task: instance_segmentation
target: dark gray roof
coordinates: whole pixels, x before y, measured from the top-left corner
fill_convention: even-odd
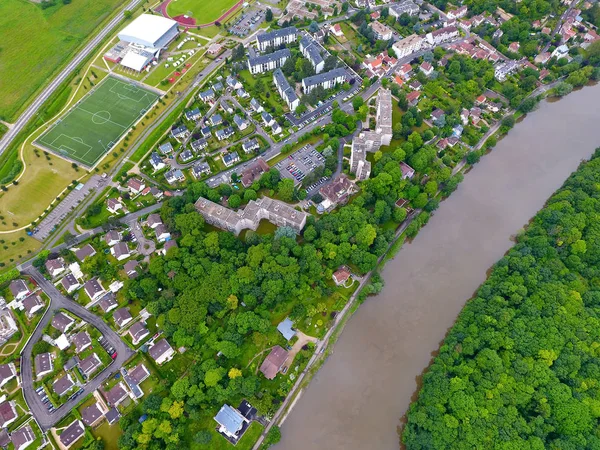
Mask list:
[[[273,40],[273,39],[289,35],[293,35],[297,34],[297,29],[294,27],[288,27],[280,29],[265,33],[260,34],[257,36],[257,40],[259,43],[266,42]]]
[[[123,322],[127,321],[128,319],[132,319],[132,315],[127,307],[126,307],[115,310],[113,317],[118,326],[122,326]]]
[[[83,425],[81,421],[77,420],[70,424],[67,428],[63,430],[59,437],[60,442],[65,446],[69,446],[79,439],[85,434],[85,430]]]
[[[82,415],[82,419],[85,425],[90,426],[96,422],[103,415],[102,412],[98,406],[98,403],[95,403],[82,410],[81,415]]]
[[[132,381],[137,384],[139,384],[150,375],[150,373],[143,363],[139,363],[135,368],[130,371],[129,372],[129,376]]]
[[[105,396],[108,402],[112,406],[116,406],[127,396],[127,392],[124,388],[121,382],[120,382],[107,392],[106,392]]]
[[[117,421],[120,417],[120,413],[117,409],[113,407],[105,414],[105,416],[107,420],[110,424],[112,424]]]
[[[291,103],[297,100],[297,96],[293,88],[292,88],[281,70],[279,68],[274,71],[274,77],[275,83],[280,87],[278,88],[282,91],[282,95],[287,102]]]
[[[96,252],[94,248],[89,244],[86,244],[85,246],[75,251],[75,254],[77,258],[81,261],[82,261],[86,258],[95,254]]]
[[[50,353],[42,353],[37,355],[36,355],[34,359],[36,375],[37,374],[50,371],[52,368],[52,361]]]
[[[14,364],[3,364],[1,365],[0,366],[0,381],[3,381],[11,378],[17,375],[16,374],[14,370]]]
[[[208,141],[207,143],[206,139],[201,138],[193,141],[192,141],[191,145],[194,150],[199,150],[204,148],[208,145]]]
[[[346,70],[343,68],[338,68],[327,72],[319,74],[309,77],[303,79],[303,83],[307,86],[317,85],[325,82],[331,80],[335,79],[342,76],[346,76]]]
[[[53,388],[54,392],[60,396],[64,394],[70,389],[72,388],[74,384],[72,380],[70,378],[68,374],[65,374],[64,376],[54,381],[53,386]]]
[[[149,334],[149,332],[142,322],[137,322],[131,326],[128,331],[131,337],[134,341],[138,342],[142,339]]]
[[[151,357],[155,360],[157,359],[171,349],[171,347],[167,340],[163,338],[156,342],[153,346],[149,348],[148,352]]]
[[[115,258],[118,258],[125,255],[129,255],[130,253],[129,249],[126,243],[124,242],[120,242],[116,244],[115,244],[113,248],[113,251]]]
[[[290,49],[285,48],[271,53],[248,58],[248,62],[250,66],[262,65],[274,61],[278,61],[282,59],[291,57]]]
[[[73,339],[73,343],[75,346],[78,353],[80,352],[89,346],[92,342],[90,337],[87,331],[82,331],[74,335]]]
[[[15,449],[21,449],[21,447],[29,443],[33,442],[36,438],[34,433],[30,425],[26,425],[18,430],[11,433],[10,440],[13,444]],[[6,446],[8,442],[4,438],[0,440],[0,446]],[[7,439],[9,434],[6,434]],[[7,432],[3,430],[5,433]]]
[[[158,147],[159,151],[160,151],[165,154],[168,153],[170,153],[173,149],[173,147],[171,143],[170,142],[166,142]]]
[[[60,331],[64,332],[70,324],[71,324],[75,321],[73,319],[61,312],[59,312],[53,317],[52,322],[52,326]]]
[[[313,39],[305,36],[300,40],[300,45],[307,54],[307,57],[313,66],[314,67],[325,61],[321,55],[320,48]]]
[[[79,285],[79,283],[75,277],[71,274],[70,273],[68,274],[62,278],[61,283],[66,290],[70,289],[73,286]]]
[[[97,353],[92,353],[92,354],[80,361],[79,365],[84,374],[88,375],[94,372],[98,368],[103,364],[96,354]]]
[[[84,289],[88,296],[89,296],[91,300],[95,295],[104,291],[103,287],[100,284],[97,279],[92,279],[87,281],[84,285]]]
[[[102,310],[106,313],[107,312],[113,308],[118,305],[118,304],[113,293],[109,293],[106,295],[100,300],[99,305]]]
[[[131,277],[131,275],[136,275],[137,277],[137,270],[136,270],[139,265],[138,261],[134,260],[129,260],[131,261],[126,262],[124,266],[124,269],[127,274]],[[131,273],[135,271],[135,274]]]
[[[43,301],[39,295],[30,295],[23,300],[23,305],[27,312],[31,314],[31,311],[35,308],[40,306],[44,306],[44,302]]]

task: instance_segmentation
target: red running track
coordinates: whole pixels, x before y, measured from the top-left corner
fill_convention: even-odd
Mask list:
[[[191,17],[186,18],[182,15],[176,17],[172,17],[168,15],[167,10],[167,6],[173,0],[166,0],[155,9],[166,18],[170,18],[177,21],[180,25],[186,28],[203,28],[208,27],[213,25],[217,22],[222,23],[243,4],[245,0],[240,0],[227,11],[217,19],[214,21],[209,23],[198,25],[195,20]]]

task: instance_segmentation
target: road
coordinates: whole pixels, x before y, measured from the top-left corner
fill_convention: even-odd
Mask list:
[[[21,370],[22,390],[27,404],[41,428],[45,431],[70,413],[82,399],[100,387],[101,384],[115,372],[117,372],[134,353],[108,325],[99,317],[75,302],[64,297],[51,282],[45,279],[41,273],[34,267],[30,267],[24,272],[33,278],[40,287],[50,298],[50,305],[31,337],[23,349],[21,355]],[[44,329],[51,320],[55,312],[61,308],[69,311],[96,327],[110,344],[117,352],[117,356],[113,363],[107,367],[83,387],[83,393],[77,397],[68,401],[52,413],[48,411],[35,391],[33,373],[32,349],[35,343],[40,340]]]
[[[34,116],[45,102],[54,92],[71,74],[112,31],[114,27],[120,23],[124,18],[123,10],[132,10],[142,0],[132,0],[129,4],[110,21],[61,71],[42,91],[37,97],[26,109],[8,131],[0,140],[0,155],[5,151],[16,136]]]
[[[549,47],[552,43],[554,37],[560,30],[563,24],[570,12],[577,3],[578,2],[572,2],[570,6],[567,9],[561,16],[555,27],[552,31],[550,38],[551,38],[548,42],[544,47],[541,53],[547,52]]]

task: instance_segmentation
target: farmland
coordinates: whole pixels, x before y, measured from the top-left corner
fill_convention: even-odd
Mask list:
[[[2,80],[0,102],[0,117],[11,122],[35,91],[48,81],[51,76],[87,38],[98,25],[110,15],[113,10],[123,4],[125,0],[75,0],[66,6],[58,1],[56,5],[43,10],[40,6],[25,0],[1,0],[0,5],[0,34],[3,38],[2,47],[0,54],[0,80]]]

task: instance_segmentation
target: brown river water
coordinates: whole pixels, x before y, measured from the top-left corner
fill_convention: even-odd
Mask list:
[[[486,277],[486,272],[513,244],[511,239],[543,205],[545,201],[600,143],[600,84],[573,93],[558,102],[544,103],[520,123],[468,173],[459,188],[445,201],[411,244],[406,244],[394,259],[386,264],[383,274],[386,286],[380,295],[368,299],[348,322],[331,355],[303,393],[282,426],[282,440],[275,450],[393,450],[399,448],[398,426],[416,393],[420,377],[463,306]]]

